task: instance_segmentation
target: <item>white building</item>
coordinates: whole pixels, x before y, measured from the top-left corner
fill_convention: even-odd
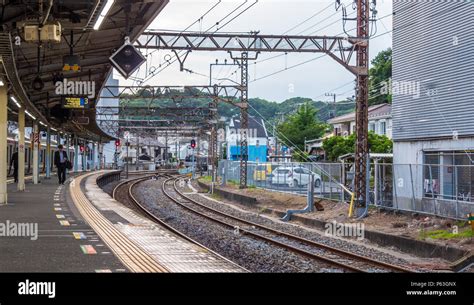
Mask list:
[[[268,154],[268,135],[263,119],[259,119],[254,117],[249,116],[249,121],[248,123],[249,127],[247,132],[248,152],[248,161],[257,162],[266,162]],[[240,124],[240,119],[235,118],[231,118],[226,127],[227,158],[227,159],[234,161],[240,160],[240,135],[241,131]]]
[[[369,113],[369,130],[379,135],[384,135],[388,137],[388,138],[392,138],[392,117],[391,108],[392,108],[390,104],[381,104],[369,107],[368,111]],[[355,133],[355,112],[336,117],[327,121],[329,124],[333,125],[334,131],[334,135],[339,136],[348,136]]]
[[[394,1],[393,62],[393,82],[411,82],[416,84],[417,92],[401,92],[393,95],[394,182],[396,197],[396,205],[403,209],[417,210],[454,217],[465,217],[466,213],[474,211],[474,121],[474,76],[472,51],[474,44],[474,4],[469,1],[419,1]]]

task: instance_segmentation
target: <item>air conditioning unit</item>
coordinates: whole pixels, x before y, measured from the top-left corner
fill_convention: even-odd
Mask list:
[[[61,41],[61,25],[58,21],[53,23],[49,23],[44,25],[41,29],[40,34],[40,38],[42,42],[49,42],[60,43]]]
[[[25,24],[23,27],[24,39],[27,42],[38,42],[39,40],[39,27],[38,25],[34,25],[28,24],[30,25]]]
[[[25,21],[20,28],[23,33],[23,37],[26,42],[31,42],[38,43],[39,41],[43,42],[47,42],[60,43],[61,41],[61,24],[58,22],[51,22],[46,24],[41,27],[37,24],[33,23],[30,21]]]
[[[349,132],[348,131],[344,131],[343,134],[343,136],[348,136],[349,134]]]

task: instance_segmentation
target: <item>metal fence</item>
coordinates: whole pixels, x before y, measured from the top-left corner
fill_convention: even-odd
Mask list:
[[[369,187],[370,201],[372,205],[388,209],[416,212],[458,219],[466,219],[466,214],[474,212],[474,165],[450,165],[390,164],[371,162]],[[353,188],[354,166],[350,163],[252,163],[248,162],[248,186],[262,188],[272,191],[291,193],[307,197],[308,183],[310,175],[315,174],[315,197],[345,202],[350,201],[350,192]],[[219,164],[218,173],[221,183],[234,184],[239,184],[240,174],[238,161],[221,160]]]
[[[349,193],[344,191],[342,176],[343,170],[342,164],[338,163],[299,163],[295,162],[273,163],[257,163],[249,162],[247,176],[249,187],[257,187],[267,189],[273,191],[291,193],[307,197],[308,183],[311,174],[315,174],[315,196],[317,197],[341,201],[350,197]],[[236,161],[231,161],[223,160],[219,162],[218,172],[221,182],[231,184],[238,184],[240,179],[240,172],[239,170],[240,162]]]
[[[465,219],[467,214],[474,212],[474,166],[470,165],[430,165],[408,164],[372,164],[371,193],[372,203],[378,206],[400,210],[415,212],[459,219]]]

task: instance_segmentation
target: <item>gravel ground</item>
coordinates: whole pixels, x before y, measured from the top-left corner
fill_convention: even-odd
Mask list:
[[[192,213],[179,206],[164,196],[161,191],[162,179],[156,181],[150,180],[139,183],[135,188],[134,194],[138,200],[172,226],[211,249],[253,272],[342,272],[342,270],[293,253],[279,247],[257,239],[236,233],[229,229]],[[415,270],[422,271],[429,271],[419,268],[415,268],[407,261],[383,252],[344,240],[332,238],[298,226],[289,225],[285,223],[273,220],[260,216],[254,212],[239,210],[226,203],[214,202],[196,194],[186,194],[206,206],[231,215],[333,247],[360,255],[370,257],[380,261],[410,267]],[[326,250],[317,250],[313,247],[290,240],[284,237],[278,237],[279,241],[292,244],[300,248],[340,261],[345,261],[339,257],[326,252]],[[118,190],[118,197],[125,206],[135,209],[134,205],[128,200],[128,183]],[[113,188],[119,183],[118,181],[106,185],[102,188],[111,195]],[[361,265],[356,265],[362,269],[377,272],[383,272],[384,270]],[[268,237],[269,233],[265,230],[254,228],[248,228],[252,231]],[[202,211],[207,211],[192,204],[192,208]],[[171,188],[167,188],[168,192],[177,196]],[[191,192],[189,188],[185,187],[180,191]]]
[[[394,247],[381,248],[377,245],[363,241],[364,245],[357,244],[347,239],[338,239],[325,236],[324,233],[316,229],[299,224],[291,224],[280,221],[278,219],[262,214],[264,216],[259,216],[261,210],[249,206],[227,201],[219,198],[214,198],[220,202],[218,203],[208,200],[197,194],[191,194],[190,197],[202,203],[218,210],[224,212],[240,217],[240,215],[245,215],[244,219],[250,220],[264,225],[273,224],[269,227],[280,230],[305,238],[329,245],[330,246],[365,256],[368,256],[381,261],[406,267],[415,271],[426,272],[444,272],[450,268],[450,262],[437,258],[422,258],[401,252]],[[201,188],[193,181],[192,185],[201,192]],[[361,252],[357,252],[359,249],[365,249]],[[212,198],[212,195],[206,195]]]
[[[290,225],[282,222],[277,222],[265,217],[260,216],[254,212],[239,210],[225,203],[208,200],[197,194],[185,194],[188,196],[202,204],[209,207],[228,214],[266,226],[291,234],[320,243],[336,248],[357,254],[365,257],[369,257],[380,261],[396,265],[405,266],[417,271],[432,271],[416,266],[414,266],[409,262],[405,260],[375,249],[362,246],[358,244],[345,240],[333,238],[318,233],[313,230],[307,230],[302,227]],[[179,190],[183,192],[189,192],[188,187]]]
[[[156,181],[150,180],[140,183],[136,186],[134,194],[136,198],[149,209],[169,224],[183,233],[201,243],[205,246],[233,261],[243,267],[253,272],[343,272],[343,270],[335,268],[326,264],[303,257],[268,243],[248,237],[244,235],[234,233],[234,231],[217,224],[192,213],[180,207],[164,196],[161,191],[161,187],[162,179]]]

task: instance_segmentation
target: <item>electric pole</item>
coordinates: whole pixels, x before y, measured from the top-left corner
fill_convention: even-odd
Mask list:
[[[329,112],[329,119],[331,119],[335,117],[336,115],[336,102],[337,94],[335,93],[325,93],[325,96],[332,97],[333,97],[332,109],[332,113],[331,111],[327,111]]]
[[[355,178],[354,185],[355,197],[358,201],[356,206],[360,209],[364,208],[369,204],[368,199],[368,168],[369,164],[368,127],[368,83],[369,75],[368,71],[369,61],[369,46],[370,24],[370,5],[369,0],[357,0],[357,38],[358,42],[356,50],[357,54],[356,58],[358,70],[356,81],[356,135],[355,166]]]

